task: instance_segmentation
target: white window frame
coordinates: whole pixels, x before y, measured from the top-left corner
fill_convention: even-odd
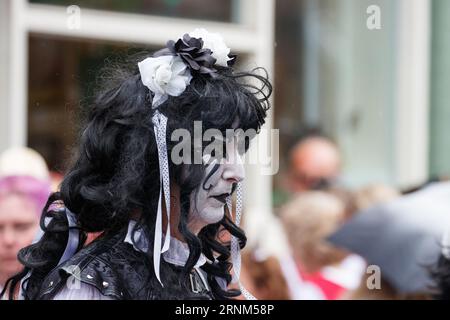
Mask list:
[[[431,0],[398,0],[399,24],[397,39],[398,43],[396,79],[398,91],[396,95],[395,137],[395,154],[394,179],[397,185],[403,187],[409,187],[424,183],[429,177],[429,140],[430,88],[430,59],[431,37]]]

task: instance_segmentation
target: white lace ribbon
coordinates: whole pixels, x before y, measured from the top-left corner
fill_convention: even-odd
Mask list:
[[[160,175],[160,190],[155,230],[153,257],[155,275],[163,287],[163,284],[160,278],[160,262],[161,254],[165,252],[169,249],[170,243],[170,181],[166,139],[167,117],[161,114],[157,109],[152,119],[154,126],[155,135],[157,146]],[[162,227],[162,194],[164,194],[167,219],[167,223],[163,246],[161,247],[161,243],[163,238]]]
[[[256,298],[241,284],[240,280],[241,260],[240,247],[239,242],[237,237],[233,236],[231,238],[231,255],[233,266],[233,283],[238,283],[241,292],[247,300],[256,300]],[[243,203],[243,183],[241,182],[237,183],[236,195],[236,204],[235,223],[239,228],[241,219]],[[232,206],[231,195],[227,199],[227,204],[230,214],[232,211]]]

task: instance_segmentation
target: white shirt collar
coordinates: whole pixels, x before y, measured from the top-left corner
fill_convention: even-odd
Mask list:
[[[170,241],[170,246],[168,250],[162,254],[164,260],[169,263],[179,266],[184,266],[189,256],[189,248],[187,244],[171,236]],[[132,238],[132,232],[137,222],[131,219],[128,225],[128,230],[124,242],[131,244],[136,251],[149,252],[149,241],[144,232],[142,228],[137,229],[134,234],[134,244]],[[207,258],[202,253],[194,267],[197,268],[203,265],[207,262]]]

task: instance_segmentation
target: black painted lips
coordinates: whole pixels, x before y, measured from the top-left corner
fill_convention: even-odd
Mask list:
[[[225,193],[220,195],[214,196],[212,197],[214,198],[225,204],[226,202],[226,198],[231,194],[227,193]]]

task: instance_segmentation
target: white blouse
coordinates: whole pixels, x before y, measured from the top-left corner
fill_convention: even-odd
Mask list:
[[[105,296],[94,286],[81,282],[80,285],[74,288],[69,288],[69,286],[65,286],[64,289],[60,290],[53,299],[56,300],[115,300],[111,297]],[[175,238],[171,237],[170,242],[170,246],[168,250],[162,254],[164,260],[169,263],[179,266],[184,266],[189,256],[189,249],[187,244]],[[134,244],[132,240],[133,229],[137,221],[130,220],[126,237],[124,241],[132,245],[135,250],[139,251],[147,252],[149,248],[149,241],[143,234],[142,229],[137,229],[134,235]],[[209,288],[204,273],[205,272],[199,268],[207,262],[207,258],[202,253],[194,267],[202,279],[206,287]]]

